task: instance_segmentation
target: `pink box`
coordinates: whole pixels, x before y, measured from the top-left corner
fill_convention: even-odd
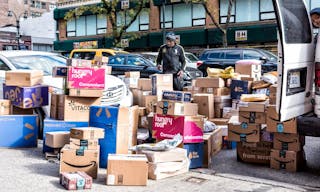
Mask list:
[[[198,143],[203,142],[203,129],[204,121],[203,116],[178,116],[164,115],[156,114],[153,119],[153,134],[156,138],[157,139],[169,139],[173,138],[176,134],[181,134],[183,137],[183,143]]]
[[[83,89],[104,89],[105,85],[105,69],[103,68],[99,68],[79,67],[69,67],[68,70],[68,78],[67,76],[68,82],[68,88]]]

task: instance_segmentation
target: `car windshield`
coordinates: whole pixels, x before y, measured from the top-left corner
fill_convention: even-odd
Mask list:
[[[187,58],[192,62],[197,62],[199,60],[194,54],[190,53],[185,53],[186,58]]]
[[[55,66],[66,66],[66,58],[62,56],[58,55],[27,55],[25,56],[17,56],[9,57],[8,59],[13,65],[17,70],[27,69],[28,70],[42,70],[45,76],[46,75],[51,75],[52,73],[52,68]]]
[[[268,51],[264,50],[261,49],[263,53],[265,53],[269,59],[269,60],[273,62],[277,62],[277,56],[272,53]]]

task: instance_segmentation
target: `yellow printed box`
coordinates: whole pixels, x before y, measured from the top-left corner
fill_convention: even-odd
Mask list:
[[[5,116],[0,116],[0,147],[21,148],[37,147],[38,127],[37,119],[37,115],[3,115]]]

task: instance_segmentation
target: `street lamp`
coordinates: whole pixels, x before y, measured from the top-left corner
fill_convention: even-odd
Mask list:
[[[16,37],[18,45],[18,50],[20,50],[20,18],[22,18],[26,19],[28,17],[28,13],[26,10],[23,14],[22,12],[18,17],[16,14],[16,13],[10,10],[9,9],[7,16],[10,17],[14,16],[16,20],[16,24],[17,32]]]

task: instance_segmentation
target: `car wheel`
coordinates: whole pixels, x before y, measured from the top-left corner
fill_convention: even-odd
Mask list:
[[[39,124],[38,131],[38,139],[43,139],[43,132],[44,122],[45,114],[42,108],[35,108],[34,111],[38,116],[38,126]]]

